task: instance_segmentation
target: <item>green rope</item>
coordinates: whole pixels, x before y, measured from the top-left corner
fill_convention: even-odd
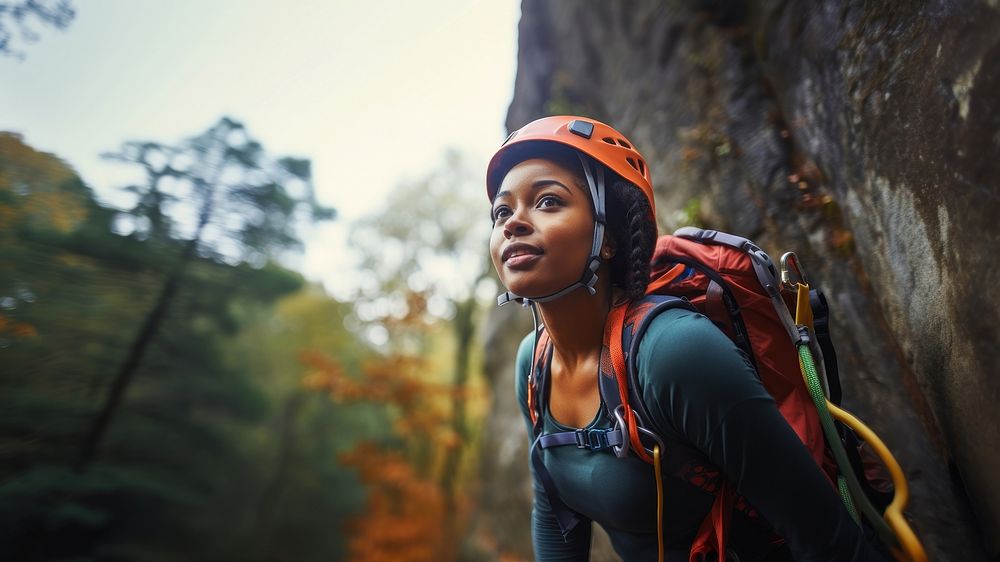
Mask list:
[[[817,409],[824,434],[840,470],[840,479],[844,479],[849,493],[844,500],[849,512],[855,501],[860,507],[862,513],[886,545],[896,546],[898,542],[895,535],[882,516],[869,501],[855,475],[826,404],[826,397],[823,392],[807,341],[801,341],[797,343],[801,371],[806,381],[810,395]],[[850,501],[851,496],[854,501]]]
[[[860,524],[859,516],[850,493],[846,478],[842,474],[838,474],[838,489],[844,504],[855,523]]]

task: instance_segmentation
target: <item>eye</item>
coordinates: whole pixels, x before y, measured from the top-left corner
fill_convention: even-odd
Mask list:
[[[491,220],[495,223],[501,222],[507,218],[511,215],[511,209],[506,205],[499,205],[491,211]]]
[[[563,201],[558,197],[554,195],[544,195],[538,200],[537,205],[538,208],[544,208],[558,206],[564,206]]]

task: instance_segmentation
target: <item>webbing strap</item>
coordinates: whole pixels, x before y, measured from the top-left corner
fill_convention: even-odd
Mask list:
[[[540,431],[541,425],[542,409],[546,403],[548,387],[545,375],[547,370],[547,366],[552,354],[552,350],[548,349],[549,338],[547,332],[543,327],[536,328],[531,370],[529,371],[528,384],[527,403],[532,425],[536,432]]]
[[[706,290],[705,307],[706,312],[709,318],[715,318],[719,319],[732,318],[725,301],[724,291],[721,285],[714,280],[710,279]],[[717,324],[730,339],[735,339],[731,323],[729,324]]]
[[[629,303],[624,303],[612,308],[608,317],[606,328],[610,332],[605,339],[610,343],[610,357],[616,379],[618,383],[619,394],[629,435],[629,440],[635,453],[646,462],[652,464],[653,460],[641,443],[635,414],[628,398],[628,383],[625,354],[621,344],[626,312]]]
[[[670,269],[655,280],[652,281],[647,285],[646,294],[655,294],[680,277],[684,274],[687,267],[685,264],[677,263]]]
[[[588,449],[592,451],[598,451],[621,445],[626,441],[621,430],[612,428],[603,429],[580,429],[573,431],[560,432],[541,435],[538,439],[538,446],[543,449],[556,446],[574,445],[578,448]]]
[[[717,561],[727,560],[727,535],[732,513],[736,498],[736,492],[730,481],[726,479],[717,493],[712,505],[709,515],[705,518],[700,526],[689,554],[689,562],[703,562],[710,560],[709,555],[713,551],[717,553]]]
[[[555,484],[545,466],[541,454],[540,437],[535,439],[531,447],[530,455],[532,467],[546,494],[551,510],[557,521],[564,540],[568,540],[568,536],[579,522],[581,518],[562,502]]]
[[[809,293],[810,303],[814,317],[814,331],[822,353],[822,358],[825,365],[826,382],[829,390],[829,400],[836,405],[841,405],[842,391],[839,375],[838,363],[829,328],[830,318],[830,310],[824,294],[816,289],[811,289]]]

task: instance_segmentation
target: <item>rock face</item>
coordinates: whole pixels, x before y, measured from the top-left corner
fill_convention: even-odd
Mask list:
[[[1000,208],[1000,13],[997,2],[757,2],[584,2],[525,0],[522,5],[517,80],[506,125],[513,130],[533,119],[556,112],[587,115],[615,124],[643,151],[654,174],[661,232],[691,222],[752,237],[773,255],[796,250],[814,284],[822,287],[830,297],[847,408],[869,423],[896,454],[912,485],[909,515],[932,560],[981,560],[1000,554],[1000,425],[996,412],[1000,386],[995,377],[1000,359],[1000,287],[996,282]],[[511,366],[497,358],[511,356],[518,337],[487,346],[497,393],[511,393]],[[527,478],[524,452],[493,462],[496,471]],[[491,423],[517,419],[518,411],[498,408]],[[528,505],[517,507],[527,520]],[[520,502],[531,492],[519,490]]]

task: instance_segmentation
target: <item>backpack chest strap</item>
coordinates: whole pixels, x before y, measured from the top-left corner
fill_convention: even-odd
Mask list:
[[[538,446],[543,449],[556,446],[574,445],[578,448],[599,451],[620,446],[628,440],[621,427],[614,428],[586,429],[545,434],[539,436]]]

